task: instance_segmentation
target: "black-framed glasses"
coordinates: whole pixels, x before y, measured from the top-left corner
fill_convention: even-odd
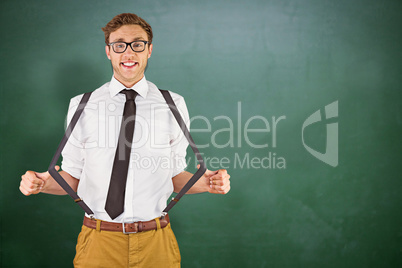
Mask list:
[[[124,53],[126,50],[128,45],[129,46],[130,46],[133,51],[136,52],[142,52],[145,50],[146,46],[149,42],[147,41],[138,40],[130,43],[119,41],[110,43],[107,45],[110,45],[115,53]]]

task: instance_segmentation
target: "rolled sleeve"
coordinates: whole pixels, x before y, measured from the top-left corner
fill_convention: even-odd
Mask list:
[[[186,138],[177,121],[173,117],[174,123],[177,127],[175,134],[175,138],[171,140],[171,145],[173,157],[173,174],[172,172],[173,177],[179,174],[185,170],[187,166],[186,159],[186,153],[189,143]],[[184,98],[176,94],[171,92],[172,97],[188,129],[190,130],[190,122],[188,110],[185,102]]]
[[[75,178],[80,179],[84,165],[84,146],[81,140],[80,133],[80,127],[78,123],[71,134],[62,152],[62,163],[61,168]],[[67,124],[69,124],[77,108],[82,95],[81,95],[71,99],[67,115]]]

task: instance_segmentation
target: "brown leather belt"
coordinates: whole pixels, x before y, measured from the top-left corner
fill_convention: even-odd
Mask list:
[[[157,224],[156,220],[154,220],[143,222],[121,223],[117,223],[97,220],[84,217],[83,225],[89,228],[93,229],[97,229],[97,222],[100,221],[100,230],[118,232],[122,232],[126,234],[142,232],[152,230],[157,230]],[[170,223],[168,214],[163,217],[159,218],[160,226],[162,228],[166,227]]]

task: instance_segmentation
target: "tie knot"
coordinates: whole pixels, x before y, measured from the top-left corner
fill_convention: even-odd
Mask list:
[[[132,90],[129,90],[125,89],[120,92],[126,95],[126,101],[130,100],[134,100],[138,94],[136,91]]]

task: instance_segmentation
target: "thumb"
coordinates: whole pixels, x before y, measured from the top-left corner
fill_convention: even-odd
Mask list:
[[[47,170],[46,172],[38,173],[40,172],[35,172],[36,177],[45,181],[47,181],[51,176]],[[59,171],[60,168],[57,164],[55,167],[56,171]]]

